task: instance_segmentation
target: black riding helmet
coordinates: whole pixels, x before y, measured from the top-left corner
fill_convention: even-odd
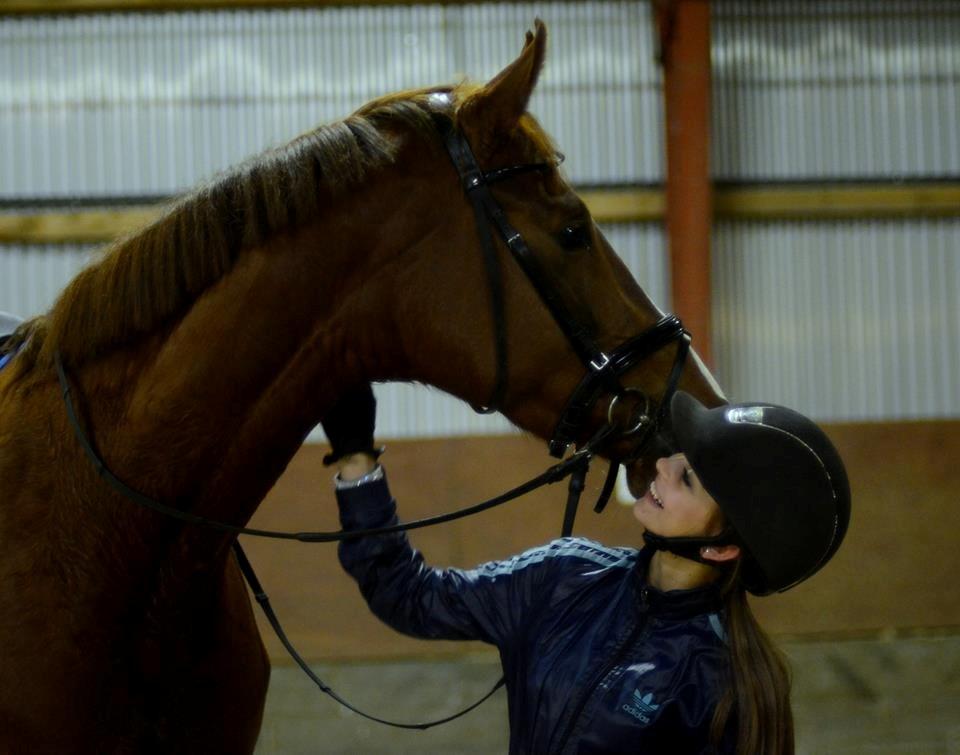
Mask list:
[[[741,579],[747,590],[759,596],[786,590],[814,574],[834,555],[847,530],[850,513],[850,491],[846,472],[838,452],[820,428],[809,419],[786,407],[763,403],[737,404],[708,409],[686,392],[677,391],[670,404],[670,425],[676,449],[683,452],[707,492],[715,499],[733,531],[719,540],[738,543],[742,549]],[[653,536],[653,545],[670,551],[675,540],[680,547],[675,550],[688,557],[698,538],[666,538]],[[718,539],[703,538],[703,544]]]

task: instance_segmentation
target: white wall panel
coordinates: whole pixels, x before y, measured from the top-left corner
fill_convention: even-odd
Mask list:
[[[94,251],[93,247],[82,245],[37,245],[25,246],[0,244],[0,309],[25,318],[41,314],[51,306],[62,288],[88,263]]]
[[[80,197],[172,193],[316,124],[342,117],[362,102],[390,90],[492,75],[518,52],[524,31],[538,15],[548,21],[551,37],[547,65],[531,107],[568,155],[567,171],[577,183],[641,183],[661,180],[661,78],[654,56],[649,3],[637,1],[609,3],[568,2],[13,18],[0,19],[0,200],[28,197]],[[715,234],[715,337],[719,379],[733,397],[779,400],[825,419],[960,416],[958,220],[919,220],[846,223],[720,223]],[[947,0],[783,0],[715,0],[713,6],[714,174],[723,180],[950,177],[960,174],[960,3]],[[84,247],[0,247],[0,307],[28,315],[43,311],[90,251]],[[388,437],[500,432],[503,420],[475,417],[467,407],[420,387],[381,386],[381,426]],[[669,310],[667,276],[659,225],[610,226],[606,234],[654,300]]]
[[[654,32],[648,3],[636,2],[578,3],[485,4],[465,7],[462,12],[462,67],[475,78],[488,78],[516,54],[517,29],[527,28],[536,15],[547,21],[550,35],[547,62],[530,107],[568,156],[568,170],[577,183],[622,183],[659,181],[663,173],[661,128],[662,116],[661,72],[655,61]]]
[[[596,4],[555,2],[517,5],[373,7],[290,10],[7,18],[0,20],[0,146],[7,159],[0,161],[0,198],[170,194],[184,190],[219,170],[325,122],[340,119],[369,99],[397,90],[492,76],[520,52],[524,34],[538,15],[547,21],[551,35],[547,66],[532,106],[567,154],[569,172],[579,183],[656,181],[660,174],[658,74],[652,62],[649,7],[636,1]]]
[[[960,417],[960,219],[874,222],[798,223],[719,223],[714,238],[714,327],[716,374],[733,400],[767,400],[792,406],[817,418],[835,420]]]
[[[782,0],[718,0],[712,4],[713,112],[713,168],[715,177],[725,180],[793,179],[835,177],[915,177],[958,176],[960,167],[960,4],[953,0],[878,1],[874,0]]]

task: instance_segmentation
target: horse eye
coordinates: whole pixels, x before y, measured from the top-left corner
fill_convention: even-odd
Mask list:
[[[567,226],[559,233],[559,243],[565,249],[570,251],[583,249],[589,250],[591,243],[591,236],[589,227],[586,225]]]

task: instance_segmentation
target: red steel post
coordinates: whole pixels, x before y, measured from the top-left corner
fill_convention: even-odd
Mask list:
[[[712,365],[711,330],[711,266],[710,247],[712,220],[712,190],[709,167],[711,75],[710,39],[710,8],[708,0],[659,0],[655,3],[664,76],[667,172],[666,189],[666,228],[670,264],[672,307],[693,335],[695,348],[707,364]]]

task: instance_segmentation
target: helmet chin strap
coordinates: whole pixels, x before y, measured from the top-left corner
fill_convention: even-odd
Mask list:
[[[728,526],[719,535],[707,536],[664,537],[648,530],[643,533],[644,540],[647,545],[657,550],[667,551],[681,557],[715,567],[723,566],[721,563],[704,558],[701,554],[701,549],[706,547],[735,544],[739,545],[739,540],[734,530]]]

